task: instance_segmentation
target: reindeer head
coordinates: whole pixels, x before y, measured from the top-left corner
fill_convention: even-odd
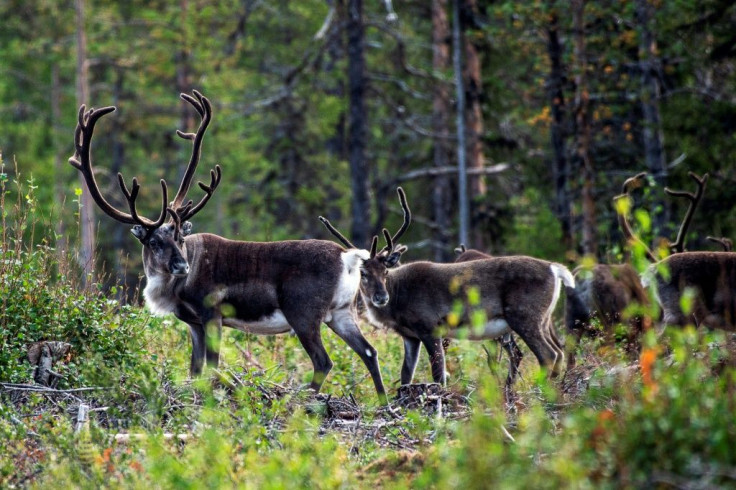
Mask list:
[[[118,173],[118,184],[128,204],[129,213],[118,210],[103,197],[96,182],[91,160],[91,141],[96,122],[103,116],[116,110],[113,106],[85,111],[84,104],[80,107],[75,135],[75,154],[69,159],[70,163],[82,173],[91,196],[101,210],[117,221],[134,225],[131,232],[143,244],[143,258],[146,275],[150,277],[154,274],[167,274],[177,276],[186,276],[189,270],[184,243],[185,237],[191,233],[192,225],[188,220],[203,208],[221,181],[221,170],[219,165],[210,171],[211,179],[209,187],[199,181],[199,185],[206,194],[195,206],[191,200],[185,199],[201,155],[201,148],[204,135],[211,120],[212,109],[209,100],[197,91],[193,91],[194,97],[181,93],[181,98],[191,104],[201,116],[201,121],[196,133],[183,133],[177,129],[177,135],[184,139],[193,140],[192,154],[185,173],[174,200],[168,204],[168,187],[163,178],[160,182],[162,189],[162,203],[159,217],[154,221],[139,215],[136,208],[136,202],[140,188],[137,178],[132,179],[132,186],[129,190],[122,175]],[[170,221],[165,223],[167,215]]]
[[[361,277],[360,284],[360,290],[363,297],[376,307],[380,308],[386,306],[390,300],[386,285],[386,281],[389,270],[398,264],[402,254],[407,251],[407,247],[396,242],[405,232],[411,222],[411,215],[403,189],[399,187],[397,191],[404,214],[404,220],[402,226],[393,237],[384,227],[383,234],[387,244],[383,249],[377,251],[378,236],[373,236],[369,257],[363,261],[360,270]],[[336,236],[339,240],[349,248],[357,248],[324,218],[320,216],[319,218],[332,234]]]

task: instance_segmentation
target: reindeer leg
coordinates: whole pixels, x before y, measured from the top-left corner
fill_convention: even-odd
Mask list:
[[[523,354],[513,338],[512,334],[508,333],[503,335],[501,342],[503,348],[506,352],[509,358],[509,370],[506,382],[506,386],[510,388],[514,383],[518,375],[519,369],[518,369],[523,357]]]
[[[205,341],[206,359],[207,365],[212,367],[217,368],[219,363],[219,356],[221,339],[222,325],[221,318],[214,318],[207,322],[205,330]]]
[[[376,350],[365,338],[357,325],[354,313],[351,309],[345,309],[332,311],[332,320],[326,324],[352,348],[360,357],[368,369],[374,383],[380,402],[385,405],[388,401],[382,379]]]
[[[320,320],[307,323],[305,320],[291,322],[287,315],[287,320],[292,327],[302,345],[312,361],[314,372],[312,381],[310,384],[310,389],[319,392],[329,372],[331,371],[333,364],[323,345],[320,332]]]
[[[204,364],[205,354],[205,332],[203,327],[201,324],[192,322],[193,323],[188,323],[190,335],[192,342],[192,349],[190,365],[190,376],[194,377],[200,375]]]
[[[563,370],[564,354],[565,350],[564,345],[559,338],[553,324],[551,314],[545,321],[545,330],[548,342],[555,351],[556,355],[555,364],[553,368],[554,373],[553,376],[559,375]]]
[[[564,357],[560,350],[559,354],[557,350],[547,338],[545,319],[541,318],[527,318],[519,315],[515,316],[507,315],[507,319],[513,331],[517,333],[529,347],[542,367],[549,369],[549,373],[551,377],[556,377],[559,373],[555,371],[560,353]]]
[[[420,339],[428,353],[430,358],[431,369],[434,382],[438,383],[444,386],[446,385],[446,375],[444,351],[442,345],[442,339],[429,336],[425,336]]]
[[[404,344],[404,358],[401,371],[401,385],[411,384],[418,360],[419,354],[419,350],[421,343],[419,339],[405,337],[403,338]]]

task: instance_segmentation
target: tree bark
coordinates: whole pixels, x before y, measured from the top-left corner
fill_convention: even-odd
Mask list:
[[[547,90],[551,111],[552,119],[550,129],[551,142],[553,151],[552,172],[555,188],[555,212],[561,224],[562,236],[565,250],[569,251],[574,249],[572,218],[572,205],[569,194],[569,182],[570,178],[566,142],[566,102],[564,92],[565,69],[562,62],[563,48],[559,34],[559,13],[556,7],[556,0],[549,0],[549,22],[547,26],[547,50],[550,62],[550,71],[547,82]]]
[[[179,93],[189,93],[191,89],[191,78],[189,40],[187,34],[188,30],[186,25],[189,19],[188,12],[189,4],[188,0],[180,0],[181,22],[181,41],[175,56],[176,64],[176,88]],[[188,161],[188,153],[190,149],[189,145],[184,144],[184,141],[178,138],[173,138],[176,140],[174,144],[179,144],[179,151],[172,153],[182,155],[181,161],[174,164],[178,167],[177,171],[179,182],[183,179],[186,169]],[[183,103],[180,104],[179,127],[184,131],[189,131],[194,125],[194,114],[189,104]]]
[[[348,0],[347,18],[348,56],[349,121],[348,130],[349,165],[351,173],[352,207],[351,206],[352,219],[351,234],[353,243],[360,247],[368,246],[370,229],[370,207],[368,170],[365,155],[365,150],[367,135],[367,119],[365,100],[366,85],[364,43],[364,28],[362,14],[362,0]]]
[[[453,64],[456,94],[456,124],[457,136],[458,180],[459,230],[459,243],[468,243],[469,231],[469,202],[467,186],[467,157],[465,119],[465,92],[462,69],[460,11],[460,0],[453,0],[453,24],[452,28],[453,50]]]
[[[597,242],[594,189],[595,183],[595,173],[591,154],[591,134],[589,90],[587,84],[587,59],[585,41],[585,27],[584,18],[585,0],[575,0],[571,2],[573,13],[575,56],[577,67],[575,81],[576,85],[575,104],[576,132],[576,155],[581,164],[582,170],[582,249],[584,254],[595,257],[597,256]]]
[[[649,173],[653,176],[659,188],[665,188],[667,176],[667,170],[664,149],[664,135],[661,122],[659,103],[659,99],[661,91],[658,79],[656,75],[658,64],[657,45],[652,26],[654,22],[653,15],[653,7],[650,0],[636,0],[636,18],[639,29],[639,53],[641,76],[641,103],[643,123],[643,140],[646,165]],[[665,227],[669,220],[668,206],[664,205],[655,207],[662,209],[663,213],[655,213],[653,220],[655,233],[667,235]]]
[[[451,106],[449,85],[439,81],[434,84],[433,94],[432,123],[434,137],[433,146],[433,162],[435,167],[442,168],[449,166],[451,157],[451,150],[448,145],[449,135]],[[451,258],[450,236],[449,232],[450,226],[451,190],[449,177],[445,175],[433,178],[433,207],[434,221],[439,229],[434,242],[434,259],[439,262],[447,261]],[[432,22],[433,72],[438,73],[447,73],[451,65],[449,40],[450,32],[447,14],[447,0],[432,0],[431,14]]]
[[[83,281],[85,285],[92,279],[95,257],[95,229],[94,202],[81,173],[78,173],[82,192],[79,197],[80,211],[80,249],[78,255],[78,260],[83,272]],[[76,89],[77,105],[89,104],[89,84],[87,54],[87,45],[84,10],[85,6],[85,0],[75,0],[76,26],[76,45],[77,53],[76,76]]]
[[[480,55],[478,49],[466,32],[474,28],[473,17],[477,12],[476,0],[463,0],[462,12],[466,15],[460,15],[461,25],[465,57],[464,75],[466,99],[465,121],[466,120],[468,158],[467,163],[468,169],[478,169],[484,167],[484,156],[482,138],[484,127],[481,107],[482,87]],[[486,187],[485,180],[481,173],[467,179],[471,199],[476,199],[486,194]]]
[[[60,107],[61,93],[58,62],[54,61],[52,67],[51,94],[51,106],[52,118],[53,138],[55,145],[59,150],[55,151],[54,156],[55,186],[54,184],[55,201],[57,206],[58,218],[55,229],[56,237],[56,249],[58,254],[60,267],[64,267],[66,263],[65,259],[67,246],[66,231],[62,212],[66,194],[63,176],[66,168],[66,162],[60,153],[60,149],[65,147],[58,140],[58,129],[61,124],[61,111]],[[60,271],[61,274],[66,275],[69,271]]]

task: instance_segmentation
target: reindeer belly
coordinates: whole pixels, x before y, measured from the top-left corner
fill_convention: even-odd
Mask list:
[[[452,330],[449,331],[446,336],[452,338],[474,340],[494,339],[512,331],[504,318],[498,318],[490,320],[483,325],[471,327],[463,327]]]
[[[276,309],[271,313],[254,320],[243,320],[236,318],[223,318],[223,325],[253,334],[270,335],[284,333],[291,331],[291,327],[280,309]]]

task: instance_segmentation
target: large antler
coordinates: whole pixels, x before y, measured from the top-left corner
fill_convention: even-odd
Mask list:
[[[704,174],[702,178],[697,176],[694,172],[689,172],[689,176],[696,182],[697,187],[697,191],[693,193],[685,191],[675,191],[665,187],[665,192],[669,195],[675,197],[684,197],[690,201],[688,209],[679,229],[675,243],[670,243],[669,247],[673,253],[679,253],[684,251],[685,236],[691,222],[696,208],[702,197],[707,184],[708,174]]]
[[[627,216],[630,205],[623,209],[617,209],[618,221],[625,238],[630,242],[636,243],[643,247],[644,251],[650,261],[655,262],[658,260],[655,255],[638,236],[635,235],[628,221]],[[625,198],[630,204],[632,200],[630,194],[631,190],[642,185],[642,180],[648,173],[642,172],[624,181],[622,188],[622,193],[614,198],[614,203]]]
[[[162,209],[158,219],[153,221],[138,215],[135,202],[137,198],[140,187],[135,177],[132,182],[132,187],[129,191],[121,174],[118,172],[118,183],[128,203],[130,213],[122,212],[110,204],[102,195],[94,176],[90,152],[93,133],[96,122],[103,116],[117,109],[113,106],[87,110],[83,104],[78,111],[78,123],[75,130],[75,154],[69,159],[69,163],[82,173],[90,193],[97,205],[107,214],[114,219],[123,223],[139,225],[150,231],[161,226],[166,218],[167,208],[167,187],[165,181],[161,180],[163,198],[162,203]]]
[[[210,172],[211,179],[209,187],[202,182],[197,183],[205,194],[198,204],[194,205],[191,200],[184,202],[200,159],[202,143],[205,133],[211,121],[212,109],[210,101],[199,92],[193,89],[193,97],[183,93],[179,96],[194,107],[201,116],[201,121],[196,133],[187,133],[177,130],[177,135],[182,138],[193,141],[191,157],[176,195],[171,204],[171,208],[175,210],[180,222],[188,220],[201,210],[212,196],[221,180],[221,169],[218,164]]]

